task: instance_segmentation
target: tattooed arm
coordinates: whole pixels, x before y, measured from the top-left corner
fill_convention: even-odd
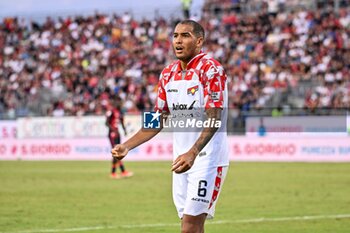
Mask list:
[[[173,162],[172,166],[172,170],[176,173],[181,173],[185,172],[191,168],[193,166],[195,159],[200,152],[208,143],[214,135],[218,129],[219,128],[213,127],[204,127],[199,137],[195,143],[189,151],[184,154],[181,155]],[[218,108],[210,108],[206,110],[207,118],[208,119],[216,120],[220,120],[221,118],[221,113],[222,109]]]

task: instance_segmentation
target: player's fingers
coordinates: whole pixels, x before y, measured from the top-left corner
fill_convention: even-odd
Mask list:
[[[113,157],[119,158],[118,157],[122,154],[118,151],[112,150],[112,152],[111,152]]]
[[[173,166],[179,162],[180,158],[181,157],[178,157],[173,161],[172,166]]]
[[[189,170],[190,167],[186,166],[188,165],[183,164],[183,165],[178,168],[179,169],[174,170],[174,172],[178,174],[180,173],[187,172],[185,171]]]
[[[117,151],[117,146],[116,146],[112,148],[111,152],[114,153]]]
[[[118,160],[118,161],[123,159],[125,156],[117,153],[118,154],[112,154],[112,157]]]
[[[173,163],[172,167],[172,171],[174,171],[178,169],[180,169],[178,168],[182,166],[182,162],[180,161],[175,162],[177,163]]]
[[[118,157],[118,153],[113,152],[111,153],[114,158],[117,158]]]
[[[118,144],[114,146],[113,150],[116,151],[120,151],[121,150],[121,146],[122,145]]]
[[[121,147],[123,146],[119,144],[117,145],[112,149],[112,153],[117,153],[115,154],[120,153],[121,153],[125,152],[125,148]]]
[[[118,151],[114,150],[111,151],[111,152],[113,156],[117,156],[119,154]]]

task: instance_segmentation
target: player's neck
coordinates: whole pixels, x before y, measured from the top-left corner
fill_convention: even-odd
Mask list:
[[[191,59],[187,60],[180,60],[181,68],[183,70],[187,70],[187,68],[188,64],[192,61],[195,56],[194,55]]]
[[[195,54],[191,59],[187,60],[180,60],[181,69],[183,70],[187,70],[187,68],[188,64],[192,62],[192,59],[193,61],[195,57],[201,53],[202,53],[201,49],[200,51],[197,51],[199,52]]]
[[[180,61],[181,67],[182,70],[186,70],[187,68],[187,66],[188,62],[182,61]]]

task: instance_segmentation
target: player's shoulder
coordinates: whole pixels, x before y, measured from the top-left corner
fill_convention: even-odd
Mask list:
[[[212,67],[223,68],[223,67],[220,62],[211,56],[207,54],[206,55],[202,57],[201,62],[203,63],[203,67],[204,69],[208,69]]]
[[[206,77],[207,77],[210,79],[218,75],[224,77],[226,77],[226,74],[224,69],[220,62],[208,55],[207,55],[203,57],[201,62],[203,63],[202,68],[202,70],[206,73]]]
[[[171,63],[164,68],[161,73],[160,78],[163,82],[164,85],[169,81],[171,77],[173,72],[174,72],[178,69],[179,63],[178,61],[175,61]]]
[[[170,74],[170,73],[175,71],[178,67],[179,63],[178,61],[173,61],[173,62],[167,65],[162,71],[162,75],[166,74]]]

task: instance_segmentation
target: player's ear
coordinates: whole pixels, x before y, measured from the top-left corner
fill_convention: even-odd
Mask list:
[[[197,46],[200,50],[202,47],[204,42],[204,38],[202,37],[198,37],[197,40]]]

